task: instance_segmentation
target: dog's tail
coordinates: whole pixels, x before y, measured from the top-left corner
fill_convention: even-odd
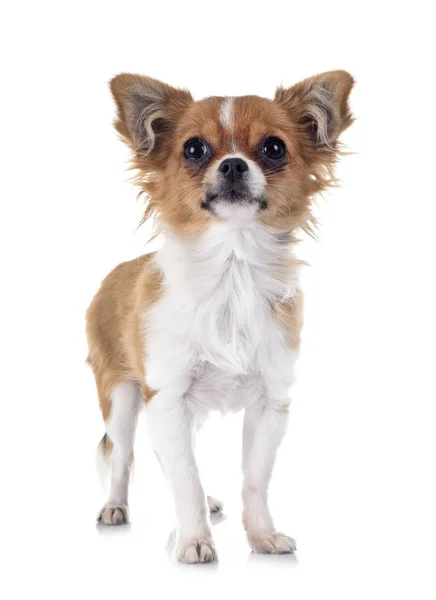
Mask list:
[[[99,443],[97,449],[96,458],[96,462],[97,470],[100,480],[101,484],[104,489],[107,487],[107,483],[109,478],[110,466],[110,458],[112,450],[113,444],[108,435],[106,433]]]
[[[110,471],[110,459],[113,447],[113,443],[109,436],[105,433],[98,445],[96,455],[96,464],[97,470],[102,487],[106,490],[108,484]],[[134,475],[134,463],[132,466],[132,478]],[[133,449],[132,451],[132,460],[133,458]]]

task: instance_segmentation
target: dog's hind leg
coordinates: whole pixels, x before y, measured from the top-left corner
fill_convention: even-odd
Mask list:
[[[108,499],[98,515],[98,521],[105,525],[116,525],[128,522],[128,490],[133,459],[133,446],[138,414],[141,403],[141,392],[138,384],[127,380],[119,383],[114,387],[110,395],[110,414],[106,421],[106,434],[100,443],[99,452],[106,454],[106,459],[110,457],[110,485]]]

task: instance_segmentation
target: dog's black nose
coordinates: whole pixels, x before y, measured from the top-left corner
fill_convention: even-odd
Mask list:
[[[221,162],[219,167],[219,171],[223,173],[224,177],[230,182],[234,182],[241,178],[244,172],[248,171],[248,165],[243,159],[239,158],[228,158]]]

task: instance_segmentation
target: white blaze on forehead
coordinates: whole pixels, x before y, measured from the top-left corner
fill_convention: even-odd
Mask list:
[[[221,105],[220,118],[222,124],[225,128],[231,132],[233,131],[233,119],[234,101],[234,97],[225,97]]]

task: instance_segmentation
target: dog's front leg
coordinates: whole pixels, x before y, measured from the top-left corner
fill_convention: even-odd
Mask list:
[[[193,419],[184,397],[179,397],[168,389],[157,393],[147,405],[146,412],[147,420],[154,447],[173,492],[178,525],[177,559],[187,563],[210,562],[217,558],[211,532],[206,498],[200,480],[194,453],[194,433],[195,429]]]
[[[287,553],[296,551],[295,542],[292,538],[276,531],[273,522],[267,503],[267,493],[277,451],[286,431],[288,419],[288,413],[286,409],[282,410],[276,404],[273,408],[266,398],[262,398],[246,410],[244,419],[243,440],[243,521],[250,546],[254,551],[264,553]]]

